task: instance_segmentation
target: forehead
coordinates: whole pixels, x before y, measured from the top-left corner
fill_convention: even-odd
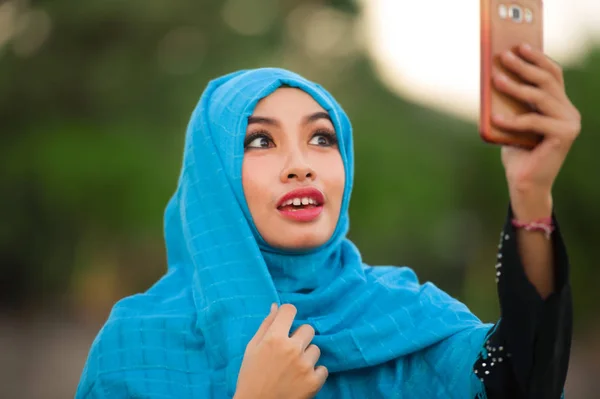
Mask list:
[[[272,93],[259,101],[254,110],[253,114],[279,114],[283,113],[292,115],[297,114],[306,114],[325,111],[313,97],[304,91],[300,89],[288,87],[280,87]]]

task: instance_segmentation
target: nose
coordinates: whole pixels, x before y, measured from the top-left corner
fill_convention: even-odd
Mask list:
[[[298,156],[291,156],[286,165],[283,169],[281,173],[281,181],[285,183],[295,179],[300,182],[307,180],[313,180],[316,178],[316,174],[309,164],[300,157]]]

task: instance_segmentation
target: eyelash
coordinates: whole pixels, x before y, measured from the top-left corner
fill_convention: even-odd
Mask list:
[[[336,135],[335,132],[333,132],[329,130],[323,129],[319,129],[312,135],[311,139],[312,139],[316,136],[323,136],[328,138],[329,144],[325,146],[328,147],[334,146],[338,144],[338,140]]]
[[[261,130],[250,133],[248,136],[247,135],[244,141],[244,148],[247,149],[249,144],[253,141],[258,138],[265,138],[269,140],[270,142],[274,142],[273,141],[272,137],[267,131]]]
[[[335,133],[329,130],[325,129],[319,129],[311,136],[311,140],[317,136],[322,136],[326,137],[329,143],[326,145],[320,145],[320,147],[332,147],[338,144],[337,137]],[[265,138],[271,143],[273,143],[273,139],[271,135],[267,131],[263,130],[259,130],[251,133],[245,138],[244,143],[244,149],[249,150],[248,145],[258,138]],[[252,148],[255,149],[261,149],[259,148]]]

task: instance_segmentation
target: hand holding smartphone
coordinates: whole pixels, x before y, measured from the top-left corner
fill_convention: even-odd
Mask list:
[[[504,131],[493,125],[491,115],[498,114],[509,117],[536,111],[533,107],[528,104],[520,102],[496,89],[493,82],[493,76],[500,71],[514,81],[523,82],[520,78],[503,67],[499,56],[508,50],[515,51],[517,46],[525,42],[535,48],[543,51],[543,9],[542,0],[480,0],[481,5],[480,14],[481,41],[480,110],[479,130],[481,138],[486,142],[495,144],[517,146],[530,149],[536,146],[541,140],[541,136],[532,132],[512,132]]]

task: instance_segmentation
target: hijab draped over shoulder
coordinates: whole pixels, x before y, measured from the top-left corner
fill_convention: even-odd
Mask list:
[[[471,398],[484,395],[482,385],[471,371],[491,326],[480,322],[465,306],[430,283],[420,284],[411,268],[365,265],[357,248],[346,237],[349,227],[348,208],[353,184],[354,162],[351,124],[345,112],[330,94],[320,86],[286,70],[266,68],[232,73],[210,82],[193,113],[187,129],[182,167],[176,190],[165,210],[164,228],[168,259],[168,272],[148,291],[119,301],[92,345],[77,392],[76,398],[231,398],[235,392],[237,377],[246,346],[268,313],[273,302],[294,304],[298,311],[292,330],[307,322],[317,331],[313,341],[321,350],[320,363],[328,368],[330,376],[316,398]],[[330,240],[319,248],[297,252],[274,249],[262,239],[253,222],[243,193],[242,178],[243,145],[248,121],[257,103],[283,85],[298,88],[309,94],[329,113],[339,140],[339,149],[345,167],[346,183],[339,221]]]

